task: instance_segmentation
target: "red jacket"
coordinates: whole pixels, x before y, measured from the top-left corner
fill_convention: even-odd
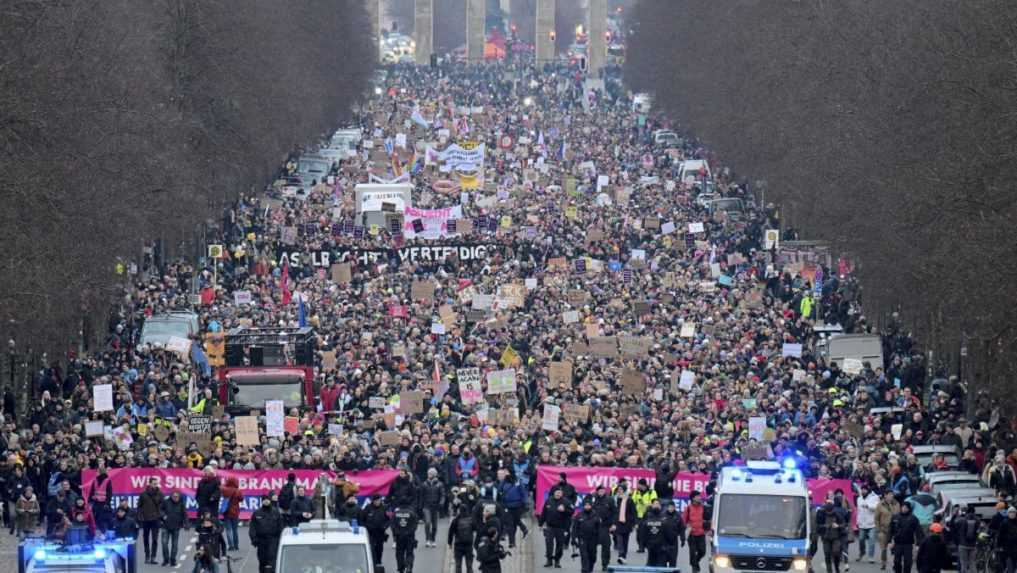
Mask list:
[[[327,384],[319,389],[323,411],[331,411],[335,409],[336,403],[341,391],[339,385],[335,385],[332,389]]]
[[[221,490],[222,498],[227,500],[227,505],[223,513],[223,518],[239,518],[240,504],[243,499],[243,495],[240,492],[238,480],[234,477],[229,477],[226,481],[225,485],[221,486]]]
[[[694,536],[704,536],[710,527],[710,524],[704,521],[705,515],[705,507],[701,504],[694,504],[690,503],[683,511],[682,517],[688,529],[689,535]]]

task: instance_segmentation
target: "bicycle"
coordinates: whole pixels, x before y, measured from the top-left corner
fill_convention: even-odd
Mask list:
[[[983,532],[978,535],[975,557],[974,568],[977,573],[998,573],[1000,566],[999,552],[995,545],[993,536],[986,532]]]

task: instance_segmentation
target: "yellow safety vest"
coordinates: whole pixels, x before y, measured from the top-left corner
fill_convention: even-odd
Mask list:
[[[637,516],[641,519],[654,500],[658,498],[656,491],[651,488],[644,492],[637,489],[631,493],[631,498],[635,505]]]

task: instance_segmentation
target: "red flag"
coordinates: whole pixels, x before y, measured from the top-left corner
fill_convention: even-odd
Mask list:
[[[449,391],[449,383],[442,378],[437,361],[435,359],[434,363],[434,367],[432,375],[433,387],[433,391],[436,398],[440,399]]]
[[[288,258],[283,258],[283,267],[281,273],[281,279],[280,283],[282,291],[282,299],[281,301],[283,305],[287,305],[290,303],[292,296],[289,286]]]

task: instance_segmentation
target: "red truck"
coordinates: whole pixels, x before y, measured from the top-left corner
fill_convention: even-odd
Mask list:
[[[277,327],[257,328],[249,327],[231,329],[225,336],[225,365],[217,369],[220,402],[226,405],[226,410],[235,415],[257,410],[264,410],[266,400],[283,400],[287,409],[301,405],[315,407],[317,402],[317,391],[314,372],[315,338],[313,330],[308,327],[295,328]]]

